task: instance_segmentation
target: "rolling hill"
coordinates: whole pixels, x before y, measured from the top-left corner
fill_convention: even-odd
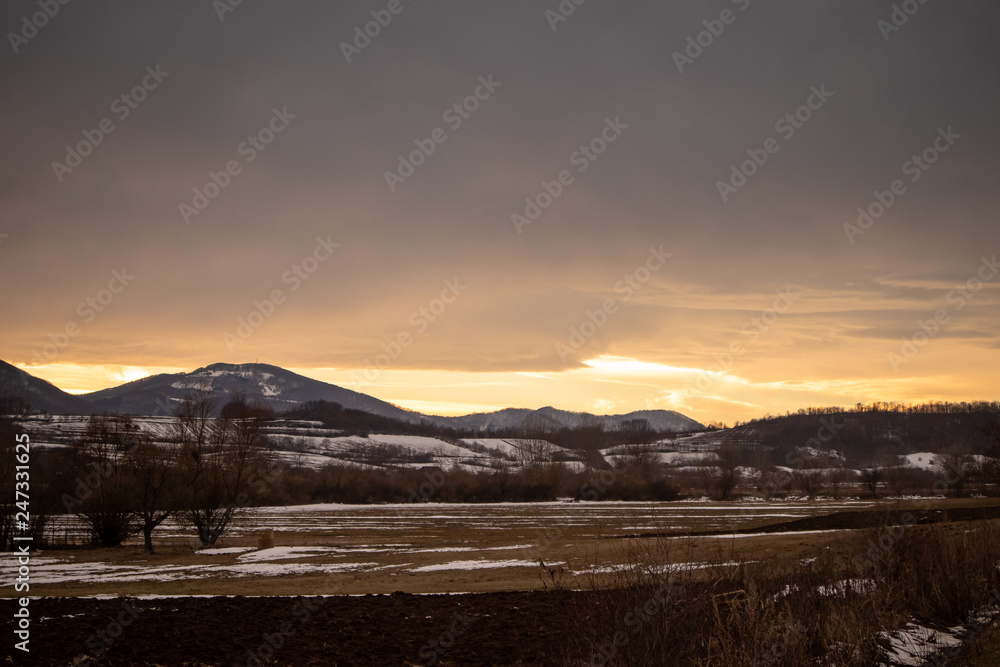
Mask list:
[[[279,413],[295,410],[310,402],[324,401],[338,404],[344,408],[412,424],[428,423],[460,431],[477,433],[526,429],[543,432],[579,428],[586,425],[600,425],[606,430],[615,430],[644,421],[650,430],[661,432],[689,432],[703,430],[702,424],[677,412],[665,410],[648,410],[619,415],[595,415],[546,407],[538,409],[510,408],[488,413],[479,413],[455,417],[434,416],[411,411],[362,393],[306,377],[273,365],[216,363],[188,373],[159,374],[100,391],[76,396],[63,392],[49,383],[0,361],[0,374],[11,388],[9,395],[24,398],[34,409],[55,414],[82,415],[105,412],[152,416],[168,416],[173,414],[182,398],[193,390],[208,390],[221,406],[233,393],[242,392],[249,401],[260,400]]]
[[[346,408],[360,410],[377,415],[410,422],[420,422],[424,416],[370,396],[334,385],[315,380],[272,365],[262,364],[234,364],[216,363],[188,373],[162,374],[145,378],[112,388],[80,396],[99,411],[147,415],[170,415],[186,394],[193,390],[208,390],[220,404],[236,392],[243,392],[249,401],[260,400],[279,413],[293,409],[309,401],[327,401],[337,403]]]
[[[54,414],[77,414],[90,415],[94,409],[91,404],[77,396],[67,393],[47,382],[0,360],[0,409],[11,412],[16,412],[23,406]]]

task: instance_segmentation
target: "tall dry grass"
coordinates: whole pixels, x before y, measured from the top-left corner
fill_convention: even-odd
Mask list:
[[[608,578],[592,577],[590,603],[577,612],[581,634],[591,647],[588,659],[571,664],[622,666],[626,665],[761,666],[839,665],[843,667],[877,665],[883,656],[880,632],[897,629],[914,619],[930,625],[953,625],[971,611],[983,607],[1000,587],[1000,527],[994,520],[970,523],[890,527],[847,533],[839,548],[818,550],[813,560],[737,559],[722,546],[706,560],[703,550],[698,560],[706,567],[667,567],[671,563],[691,563],[693,542],[667,539],[627,543],[618,554],[626,565]]]

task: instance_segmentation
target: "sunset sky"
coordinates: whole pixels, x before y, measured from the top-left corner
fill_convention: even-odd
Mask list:
[[[675,409],[704,422],[739,420],[814,405],[852,405],[860,401],[997,400],[1000,362],[1000,69],[1000,5],[980,1],[906,2],[862,1],[586,2],[564,17],[557,0],[485,2],[386,0],[359,3],[196,2],[68,3],[48,18],[36,3],[17,0],[0,8],[2,108],[0,175],[0,358],[78,394],[160,372],[188,371],[216,362],[267,362],[428,413],[449,414],[545,405],[604,413],[656,408]]]

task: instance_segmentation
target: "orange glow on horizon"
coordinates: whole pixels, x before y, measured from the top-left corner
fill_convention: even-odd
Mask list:
[[[913,403],[935,400],[978,400],[941,391],[940,384],[930,380],[914,392],[914,381],[900,378],[865,381],[824,380],[810,382],[756,381],[733,374],[703,369],[671,366],[624,357],[600,356],[586,360],[581,368],[549,373],[416,370],[385,370],[374,384],[359,383],[356,369],[322,368],[288,368],[292,372],[364,393],[420,413],[454,416],[478,412],[489,412],[509,407],[535,409],[549,405],[564,410],[611,414],[650,409],[675,410],[701,422],[745,420],[816,405],[849,405],[877,400],[899,400]],[[23,370],[46,380],[75,395],[107,388],[159,373],[188,372],[195,369],[109,365],[83,365],[65,363],[42,366],[19,365]]]

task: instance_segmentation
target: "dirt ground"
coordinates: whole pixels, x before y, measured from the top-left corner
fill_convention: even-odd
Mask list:
[[[255,549],[259,531],[277,523],[274,540],[279,547],[317,547],[328,551],[275,561],[273,571],[261,576],[230,576],[225,570],[246,561],[245,554],[200,555],[193,550],[190,538],[165,530],[154,555],[146,554],[136,542],[114,549],[48,549],[33,554],[59,563],[35,567],[31,594],[49,597],[171,595],[352,595],[372,593],[443,593],[492,592],[542,589],[545,575],[538,560],[562,569],[565,588],[586,588],[591,582],[589,572],[628,563],[635,551],[655,549],[670,562],[811,557],[816,549],[849,541],[859,528],[899,518],[901,511],[925,507],[929,502],[928,501],[773,503],[741,504],[666,503],[650,504],[553,504],[537,506],[360,506],[323,513],[284,507],[280,516],[265,514],[249,517],[216,546]],[[939,500],[916,517],[960,519],[993,500]],[[529,566],[467,569],[446,566],[453,561],[519,560]],[[53,568],[76,567],[94,574],[114,566],[123,576],[49,576]],[[352,562],[365,566],[332,573],[296,570],[297,565],[338,567]],[[12,596],[11,588],[3,587],[0,597]],[[152,573],[141,580],[133,576],[139,571]]]
[[[577,665],[589,656],[593,637],[581,636],[579,618],[600,612],[589,589],[595,579],[579,575],[582,566],[631,562],[636,552],[669,542],[669,562],[723,561],[732,559],[807,558],[821,549],[846,550],[863,529],[887,520],[900,521],[899,505],[849,510],[767,522],[749,516],[746,523],[763,532],[740,538],[676,537],[696,526],[682,526],[671,538],[627,531],[629,520],[610,534],[602,527],[574,525],[549,546],[579,574],[554,581],[540,566],[413,573],[402,567],[344,576],[299,575],[89,583],[62,582],[32,588],[32,594],[46,596],[32,601],[31,653],[26,656],[13,649],[15,600],[0,598],[0,636],[7,637],[0,652],[4,664],[213,666],[248,665]],[[537,525],[469,533],[469,526],[442,527],[435,532],[393,533],[394,539],[421,548],[419,553],[366,555],[388,564],[397,560],[410,564],[480,556],[474,551],[449,552],[445,546],[473,542],[485,548],[530,542]],[[181,565],[206,558],[169,542],[153,557],[135,548],[46,552],[86,563],[128,563],[134,565]],[[930,509],[922,502],[907,520],[917,523],[947,521],[949,530],[965,530],[964,522],[996,517],[995,502],[945,501]],[[306,543],[346,544],[345,537],[315,534],[305,538]],[[354,535],[358,544],[372,544],[376,535]],[[277,540],[297,542],[302,536],[278,534]],[[572,590],[539,590],[557,583]],[[236,555],[217,556],[228,563]]]
[[[586,607],[588,594],[565,592],[525,592],[464,595],[383,595],[295,598],[176,598],[153,600],[42,599],[33,604],[33,612],[41,619],[32,629],[30,660],[14,664],[73,665],[73,660],[89,656],[95,665],[287,665],[291,666],[380,665],[558,665],[584,658],[591,650],[587,638],[575,634],[570,607]],[[5,637],[9,637],[13,602],[0,601]]]

